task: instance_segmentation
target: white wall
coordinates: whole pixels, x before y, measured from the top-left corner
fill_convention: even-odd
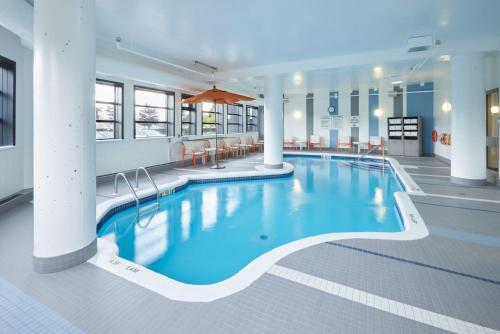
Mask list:
[[[131,58],[111,52],[101,51],[96,58],[97,78],[112,80],[124,83],[124,139],[120,140],[100,141],[96,142],[96,175],[100,176],[133,169],[142,166],[148,167],[167,163],[181,159],[181,137],[181,106],[180,102],[182,93],[193,94],[200,90],[209,88],[209,84],[187,80],[178,76],[167,73],[161,66],[151,66],[151,64],[138,59]],[[134,126],[133,89],[134,85],[146,86],[175,92],[175,136],[167,138],[157,138],[135,139],[133,133]],[[201,106],[199,106],[197,116],[197,131],[199,135],[190,137],[190,139],[207,138],[201,135]],[[258,140],[258,132],[248,134]],[[193,88],[191,90],[181,89],[183,87]],[[224,122],[227,130],[226,116]],[[212,145],[216,144],[212,139]]]
[[[449,77],[445,77],[434,81],[434,91],[435,89],[434,98],[434,128],[439,134],[444,133],[451,133],[451,114],[453,111],[446,112],[441,109],[444,103],[451,103],[451,90]],[[439,156],[443,157],[447,159],[451,159],[451,145],[445,145],[441,144],[438,137],[438,141],[434,143],[434,153]],[[452,136],[452,145],[453,143],[453,134]]]
[[[318,90],[314,92],[313,109],[313,134],[320,136],[321,140],[322,146],[329,146],[330,140],[330,129],[326,128],[321,128],[321,118],[327,116],[328,116],[329,98],[329,90]]]
[[[287,97],[288,101],[284,103],[284,138],[287,139],[296,138],[294,139],[305,140],[306,138],[306,95],[295,95]]]
[[[32,166],[32,115],[33,111],[32,102],[32,52],[23,46],[19,38],[15,35],[0,26],[0,55],[16,62],[16,135],[15,146],[9,147],[0,147],[0,199],[23,189],[32,187],[32,175],[33,171]]]

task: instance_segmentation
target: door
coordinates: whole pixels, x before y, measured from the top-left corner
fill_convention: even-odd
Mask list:
[[[499,89],[497,88],[487,92],[486,99],[486,125],[487,147],[486,151],[487,157],[487,168],[498,172],[499,162],[499,118],[500,114],[499,109]]]

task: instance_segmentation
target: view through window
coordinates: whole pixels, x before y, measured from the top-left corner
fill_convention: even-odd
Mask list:
[[[174,93],[161,90],[135,86],[135,138],[161,137],[174,136]]]
[[[95,89],[96,103],[95,109],[96,119],[96,140],[123,139],[123,84],[121,83],[103,80],[97,80]]]

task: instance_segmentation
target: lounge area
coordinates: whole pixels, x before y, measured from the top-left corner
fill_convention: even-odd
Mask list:
[[[500,333],[500,101],[500,2],[495,0],[349,1],[336,0],[235,2],[231,1],[1,0],[0,9],[0,333]]]

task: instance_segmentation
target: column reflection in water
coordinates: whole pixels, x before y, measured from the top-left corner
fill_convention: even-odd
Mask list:
[[[386,213],[387,209],[385,205],[384,204],[384,193],[381,187],[376,187],[374,196],[373,201],[376,206],[375,212],[375,216],[378,223],[383,223]]]
[[[226,211],[227,217],[232,217],[235,212],[239,207],[241,203],[241,196],[240,189],[241,189],[239,185],[235,184],[236,185],[231,185],[227,186],[225,193],[226,194],[226,198],[225,202],[226,206]]]
[[[189,200],[186,199],[182,201],[181,208],[181,221],[182,235],[182,239],[183,241],[188,240],[190,236],[191,224],[191,211],[192,209],[191,204]]]
[[[209,230],[213,229],[217,222],[218,204],[217,191],[217,187],[209,187],[211,188],[204,189],[202,195],[202,230]]]

